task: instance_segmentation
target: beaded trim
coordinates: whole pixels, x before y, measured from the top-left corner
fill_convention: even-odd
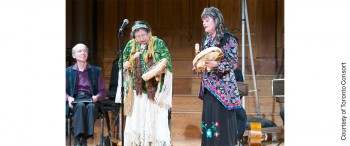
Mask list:
[[[132,27],[132,32],[134,32],[136,30],[141,28],[148,29],[148,27],[144,24],[137,24]]]

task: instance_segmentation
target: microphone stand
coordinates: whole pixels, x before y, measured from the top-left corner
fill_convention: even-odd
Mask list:
[[[123,68],[122,66],[121,80],[122,82],[121,87],[121,103],[122,107],[121,122],[121,126],[122,132],[121,136],[122,142],[122,146],[124,146],[124,81]],[[119,51],[120,56],[119,54],[119,58],[120,57],[122,64],[123,62],[123,50],[121,44],[121,43],[123,40],[124,35],[123,30],[121,31],[119,31],[118,43]]]

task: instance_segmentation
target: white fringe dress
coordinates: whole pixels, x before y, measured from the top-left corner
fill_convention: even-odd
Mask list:
[[[171,140],[170,136],[170,132],[168,122],[168,111],[171,107],[172,103],[172,84],[173,76],[170,71],[166,70],[164,78],[164,82],[161,92],[160,89],[160,83],[158,83],[158,87],[156,93],[154,101],[148,99],[147,94],[143,92],[141,95],[136,95],[136,91],[134,90],[132,113],[131,116],[126,116],[126,123],[124,133],[124,145],[127,146],[171,146],[170,142]],[[118,91],[117,89],[116,103],[121,103],[120,93],[122,88],[119,85],[121,85],[121,78],[119,78]],[[121,76],[121,70],[118,75]]]

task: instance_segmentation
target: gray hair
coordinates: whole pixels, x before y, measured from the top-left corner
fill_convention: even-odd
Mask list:
[[[130,35],[131,39],[135,38],[135,32],[141,29],[145,30],[148,34],[149,33],[151,32],[151,28],[149,24],[147,22],[140,20],[136,21],[135,21],[132,27],[132,30]]]
[[[218,33],[216,34],[225,33],[223,32],[228,32],[228,29],[224,23],[224,19],[222,14],[217,8],[213,7],[208,7],[210,8],[204,8],[204,9],[201,15],[201,19],[208,18],[206,17],[211,17],[214,21],[216,25],[216,30]]]
[[[72,49],[72,55],[74,58],[74,55],[79,48],[84,47],[87,51],[88,52],[89,51],[87,46],[81,43],[79,43],[75,45]]]

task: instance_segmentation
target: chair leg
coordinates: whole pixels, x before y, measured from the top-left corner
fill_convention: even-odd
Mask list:
[[[113,123],[113,127],[115,127],[115,139],[118,139],[119,133],[118,134],[118,129],[119,125],[118,127],[119,121],[119,113],[116,113],[116,117]]]
[[[68,134],[68,146],[71,146],[71,125],[70,118],[66,119],[68,120],[68,128],[67,126]]]
[[[103,136],[104,126],[103,128],[104,123],[103,119],[103,115],[101,115],[100,118],[100,146],[103,146]]]
[[[109,131],[111,130],[110,122],[109,118],[108,111],[104,111],[104,115],[106,122],[108,132]]]

